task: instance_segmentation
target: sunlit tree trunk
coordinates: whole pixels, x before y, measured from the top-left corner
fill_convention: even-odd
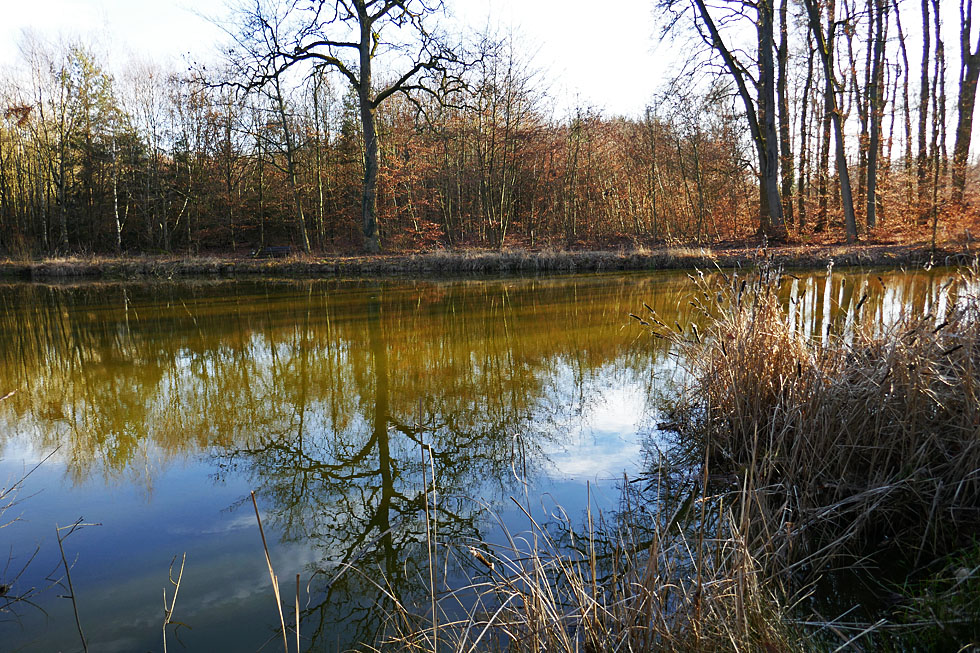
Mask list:
[[[781,0],[779,12],[780,24],[780,40],[778,52],[778,80],[779,126],[781,181],[781,192],[785,223],[793,224],[793,201],[794,171],[793,167],[794,159],[791,144],[791,117],[789,111],[788,86],[788,61],[789,57],[788,34],[788,0]]]
[[[826,87],[825,92],[826,101],[830,108],[831,120],[835,134],[835,147],[838,177],[840,188],[842,207],[844,212],[846,237],[849,243],[855,242],[857,238],[856,221],[844,143],[844,137],[841,113],[838,107],[836,83],[833,67],[833,14],[829,18],[830,27],[828,35],[824,35],[818,6],[815,0],[803,0],[807,9],[811,31],[816,40],[823,64]]]
[[[961,206],[964,202],[967,163],[971,141],[978,81],[980,74],[980,34],[975,49],[972,53],[970,44],[973,0],[960,0],[960,42],[961,64],[957,107],[958,111],[956,134],[953,156],[952,181],[952,201]]]
[[[929,213],[932,223],[932,245],[935,250],[937,236],[940,198],[945,184],[945,168],[947,164],[946,132],[945,80],[946,72],[944,43],[942,39],[940,9],[939,0],[932,0],[932,10],[935,45],[934,68],[931,98],[933,117],[934,115],[930,154],[931,174],[930,186],[931,190]]]
[[[870,106],[870,131],[867,173],[867,206],[866,215],[868,229],[876,227],[878,202],[877,193],[877,169],[880,140],[880,127],[883,110],[882,104],[881,79],[884,54],[885,36],[884,22],[887,14],[887,0],[874,0],[874,34],[873,57],[868,101]]]
[[[800,120],[799,137],[800,147],[798,167],[797,215],[798,227],[801,231],[806,224],[806,199],[809,190],[808,163],[810,156],[808,125],[808,110],[813,79],[813,66],[814,52],[811,46],[807,59],[807,70],[800,103]]]
[[[704,0],[694,0],[699,15],[707,29],[712,45],[722,58],[728,72],[734,80],[740,97],[745,108],[750,130],[759,160],[760,178],[760,231],[776,238],[786,237],[779,186],[779,144],[776,126],[775,71],[773,58],[774,44],[774,9],[771,0],[761,0],[756,6],[759,77],[758,94],[758,106],[750,94],[742,68],[724,42]]]
[[[918,200],[917,217],[919,224],[925,224],[929,216],[928,202],[929,198],[928,151],[928,134],[927,130],[929,109],[930,88],[929,71],[931,44],[931,29],[929,17],[929,0],[921,0],[922,32],[922,48],[918,124],[917,185]]]
[[[904,31],[902,27],[901,18],[898,6],[898,0],[892,0],[892,7],[898,34],[899,51],[902,58],[902,87],[904,130],[904,181],[907,206],[912,207],[914,203],[914,192],[912,171],[913,167],[913,145],[911,111],[909,85],[910,69]]]

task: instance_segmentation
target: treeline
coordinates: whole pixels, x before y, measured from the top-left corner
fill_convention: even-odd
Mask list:
[[[267,52],[255,47],[271,40],[243,36],[219,69],[178,70],[147,62],[113,67],[85,43],[47,44],[35,39],[22,46],[23,65],[0,82],[0,254],[12,256],[81,252],[178,252],[245,251],[272,245],[290,245],[297,251],[355,252],[366,246],[368,201],[376,201],[377,238],[387,250],[445,247],[600,247],[729,241],[762,232],[774,237],[917,229],[924,233],[962,218],[970,192],[969,138],[980,53],[969,52],[970,3],[961,4],[963,55],[957,103],[947,102],[947,65],[938,0],[923,0],[924,42],[910,44],[899,10],[884,0],[791,5],[784,0],[776,12],[769,6],[771,35],[759,30],[759,47],[725,74],[674,79],[642,116],[610,117],[586,106],[556,117],[542,79],[510,39],[479,38],[474,56],[460,57],[434,87],[414,83],[372,100],[366,92],[401,74],[375,61],[374,76],[342,75],[315,60],[298,61],[309,26],[289,41],[287,21]],[[674,11],[691,13],[704,34],[715,11],[696,0],[691,5],[667,4]],[[711,48],[690,55],[693,63],[726,62],[723,30]],[[909,53],[921,45],[922,75],[913,77]],[[767,5],[730,3],[722,8],[763,13]],[[809,7],[827,24],[821,48]],[[955,144],[950,156],[947,117],[956,113]],[[372,167],[376,167],[375,198],[367,190]],[[839,166],[829,165],[836,147]]]
[[[696,63],[717,65],[721,75],[730,82],[748,124],[758,167],[761,229],[772,233],[825,231],[839,218],[850,243],[863,231],[906,221],[920,228],[931,226],[933,240],[942,218],[961,218],[968,207],[969,156],[980,59],[980,39],[972,29],[973,0],[920,0],[917,5],[890,0],[733,0],[709,5],[703,0],[658,0],[657,6],[668,15],[666,23],[675,35],[687,28],[702,48],[693,58]],[[949,40],[957,44],[952,53],[947,50]]]
[[[364,146],[355,100],[324,73],[245,95],[199,76],[142,65],[113,77],[88,48],[75,44],[64,49],[37,51],[29,86],[8,82],[0,98],[7,108],[0,129],[0,251],[11,253],[237,250],[289,243],[298,249],[357,251],[362,239],[360,219]],[[751,171],[733,133],[737,128],[733,115],[719,112],[705,122],[663,120],[651,115],[641,119],[608,119],[586,108],[565,119],[552,118],[534,75],[517,60],[490,57],[472,71],[466,99],[450,106],[428,97],[423,104],[396,95],[379,109],[380,174],[378,194],[379,223],[385,248],[614,245],[667,240],[702,241],[729,238],[750,228]]]

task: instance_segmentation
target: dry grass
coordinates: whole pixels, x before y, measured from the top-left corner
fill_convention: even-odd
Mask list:
[[[718,264],[724,266],[755,265],[771,259],[789,268],[821,268],[833,259],[838,266],[855,265],[917,265],[928,262],[959,261],[977,248],[964,240],[951,248],[934,250],[927,245],[830,245],[817,247],[787,245],[776,247],[733,242],[726,248],[683,247],[679,246],[597,251],[536,250],[434,250],[409,254],[390,254],[375,256],[331,256],[296,254],[281,258],[251,258],[231,255],[103,257],[69,257],[30,261],[0,260],[0,278],[16,279],[147,278],[151,279],[202,276],[371,277],[396,275],[421,276],[464,274],[601,272],[619,270],[690,269]]]
[[[639,527],[639,512],[610,526],[590,510],[581,536],[563,528],[564,537],[534,519],[523,506],[530,530],[516,536],[504,530],[506,544],[472,543],[457,563],[471,570],[471,582],[440,597],[437,614],[415,615],[408,606],[399,606],[390,614],[388,635],[374,651],[510,651],[514,652],[675,651],[806,651],[776,597],[767,589],[769,582],[749,551],[732,515],[724,514],[722,526],[708,534],[705,519],[687,521],[689,502],[670,510],[658,510],[646,528]],[[437,636],[432,624],[440,623]]]
[[[947,551],[980,524],[980,302],[975,294],[976,269],[962,275],[960,299],[944,316],[905,315],[893,327],[883,328],[859,308],[851,332],[813,340],[796,330],[776,295],[781,278],[777,271],[763,270],[748,279],[722,276],[698,280],[707,328],[704,334],[682,335],[651,317],[656,332],[675,341],[688,365],[693,379],[684,409],[686,434],[703,443],[711,473],[736,475],[748,490],[752,533],[775,559],[818,567],[838,555],[859,556],[886,546],[910,560]]]

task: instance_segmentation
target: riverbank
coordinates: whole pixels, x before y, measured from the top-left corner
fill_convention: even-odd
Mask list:
[[[467,250],[369,256],[305,255],[300,254],[277,258],[255,258],[236,255],[180,255],[120,257],[81,256],[23,261],[0,260],[0,278],[27,280],[94,278],[112,279],[211,276],[368,277],[557,272],[596,272],[622,270],[684,269],[712,267],[754,266],[766,260],[787,268],[807,269],[822,268],[832,262],[839,267],[911,267],[964,264],[971,262],[977,254],[968,247],[933,249],[927,245],[832,245],[828,246],[734,247],[719,248],[673,247],[654,250],[586,251]]]

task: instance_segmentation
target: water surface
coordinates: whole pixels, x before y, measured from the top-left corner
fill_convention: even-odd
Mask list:
[[[659,410],[678,375],[678,361],[628,315],[653,308],[667,324],[687,325],[697,318],[690,302],[694,288],[685,274],[641,273],[542,278],[448,281],[224,281],[0,286],[0,396],[15,392],[0,404],[0,482],[5,488],[50,455],[23,483],[18,504],[4,511],[0,541],[10,558],[0,583],[10,583],[35,550],[39,551],[10,593],[39,592],[0,615],[0,634],[6,650],[80,650],[81,644],[67,591],[46,579],[64,577],[54,529],[81,519],[88,524],[65,541],[82,629],[93,651],[161,650],[162,594],[174,556],[188,556],[174,619],[187,625],[176,633],[188,650],[279,648],[278,618],[249,492],[255,490],[272,558],[289,607],[300,574],[304,648],[329,651],[372,639],[384,622],[387,601],[378,584],[423,615],[428,608],[427,508],[440,562],[440,590],[464,581],[446,561],[450,549],[502,536],[501,522],[514,534],[529,527],[510,499],[515,496],[542,522],[565,515],[573,525],[581,521],[590,492],[596,508],[615,508],[622,479],[637,475],[656,446]],[[886,324],[904,310],[941,315],[955,300],[944,273],[811,276],[784,279],[782,295],[798,326],[817,339],[845,328],[859,302]]]

